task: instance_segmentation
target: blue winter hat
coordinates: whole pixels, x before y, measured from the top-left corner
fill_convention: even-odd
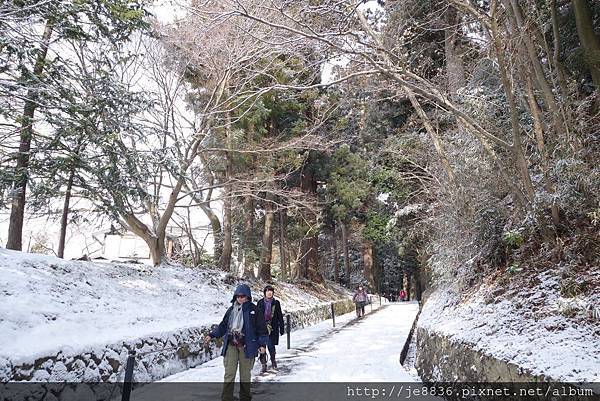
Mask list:
[[[236,295],[240,294],[244,295],[249,299],[247,300],[252,301],[251,291],[250,287],[246,284],[240,284],[236,289],[233,295],[232,302],[235,302],[236,299]]]

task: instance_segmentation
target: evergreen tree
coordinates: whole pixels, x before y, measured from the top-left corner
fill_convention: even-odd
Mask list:
[[[144,19],[146,12],[141,3],[129,1],[115,1],[107,2],[85,1],[67,3],[58,1],[36,2],[36,1],[3,2],[0,11],[0,50],[1,54],[0,69],[6,78],[1,81],[2,113],[7,122],[3,134],[9,146],[18,142],[18,152],[8,151],[3,163],[8,167],[3,178],[3,187],[11,193],[11,213],[7,248],[21,250],[23,221],[25,210],[27,185],[33,172],[30,164],[36,151],[51,146],[39,132],[52,114],[58,114],[63,110],[61,101],[62,89],[69,80],[85,80],[86,76],[73,76],[71,68],[72,58],[62,52],[69,43],[77,42],[81,50],[95,43],[117,43],[126,40],[133,32],[146,26]]]

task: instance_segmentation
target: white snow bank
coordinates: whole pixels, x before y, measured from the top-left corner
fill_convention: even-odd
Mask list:
[[[224,284],[225,273],[217,270],[193,269],[177,266],[152,267],[134,264],[67,261],[53,257],[0,249],[0,360],[8,358],[14,364],[30,362],[36,358],[55,354],[76,355],[115,342],[168,332],[188,327],[201,327],[219,322],[232,297],[233,290],[237,283]],[[281,299],[284,310],[291,311],[323,303],[318,298],[288,284],[276,285],[276,296]],[[262,291],[258,288],[252,288],[254,299],[262,298]]]
[[[446,290],[438,290],[429,297],[423,308],[418,325],[423,328],[469,345],[474,349],[495,358],[516,364],[536,375],[542,375],[555,380],[570,382],[600,382],[600,338],[592,325],[579,324],[562,316],[556,311],[544,311],[552,313],[538,314],[526,307],[519,305],[517,298],[511,299],[504,298],[494,303],[489,301],[490,288],[483,287],[466,302],[460,303],[457,296]],[[536,296],[545,297],[547,302],[557,308],[560,300],[556,290],[557,284],[551,277],[543,277]]]

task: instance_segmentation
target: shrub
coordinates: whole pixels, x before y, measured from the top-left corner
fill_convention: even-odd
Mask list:
[[[514,249],[518,248],[522,246],[524,242],[524,238],[522,233],[518,230],[511,230],[506,232],[504,232],[502,238],[508,248]]]

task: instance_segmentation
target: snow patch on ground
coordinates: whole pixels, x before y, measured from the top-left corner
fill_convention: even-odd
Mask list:
[[[53,257],[0,249],[0,371],[8,369],[9,364],[29,363],[37,358],[56,354],[74,355],[103,349],[105,345],[150,336],[164,337],[170,332],[191,327],[201,327],[219,323],[231,300],[236,281],[227,279],[224,272],[212,269],[192,269],[180,266],[168,266],[152,267],[138,264],[68,261]],[[289,284],[276,284],[276,295],[282,302],[284,312],[293,311],[326,303],[317,297]],[[262,283],[250,283],[255,300],[262,297]]]
[[[418,324],[429,331],[440,334],[458,342],[469,345],[475,350],[504,361],[513,363],[535,374],[556,380],[571,382],[587,381],[592,382],[600,382],[600,338],[597,325],[585,324],[558,314],[561,298],[558,293],[556,279],[550,274],[542,275],[532,295],[524,301],[522,297],[491,296],[495,289],[484,286],[466,300],[461,300],[459,296],[447,289],[438,290],[429,297],[423,308]],[[530,307],[537,304],[541,307]]]

